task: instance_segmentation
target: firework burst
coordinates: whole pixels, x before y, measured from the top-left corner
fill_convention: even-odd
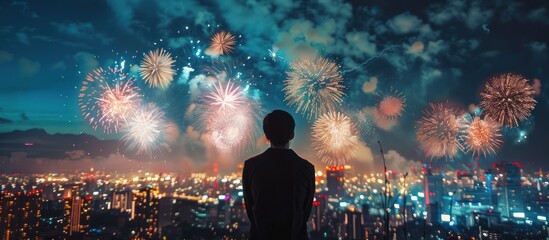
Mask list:
[[[395,90],[394,94],[389,95],[382,98],[376,106],[376,109],[380,116],[389,119],[395,119],[399,118],[402,114],[406,106],[405,101],[406,103],[406,98],[401,94],[403,93],[397,92]]]
[[[157,49],[157,50],[149,52],[144,58],[141,63],[140,67],[139,72],[144,81],[152,87],[166,88],[172,82],[175,71],[172,67],[175,62],[176,61],[171,58],[171,54],[163,49]]]
[[[222,55],[230,53],[234,48],[236,44],[235,36],[228,32],[222,31],[221,31],[214,34],[211,39],[210,48],[210,52],[215,55]]]
[[[329,165],[344,165],[349,160],[354,157],[356,152],[361,144],[359,139],[357,127],[347,115],[335,112],[330,112],[325,114],[324,114],[316,120],[312,127],[312,136],[313,146],[317,152],[317,156],[325,163]]]
[[[167,147],[165,140],[165,131],[168,125],[163,111],[154,104],[151,103],[136,110],[128,120],[127,124],[124,126],[122,139],[127,145],[129,150],[136,150],[138,154],[148,152],[150,153]]]
[[[230,81],[226,83],[218,83],[210,93],[204,97],[204,107],[202,115],[203,123],[205,127],[205,131],[210,138],[210,143],[219,150],[226,151],[240,150],[244,145],[252,140],[255,127],[256,117],[254,106],[251,101],[244,96],[244,91]]]
[[[485,157],[490,154],[494,154],[499,147],[502,143],[500,129],[499,124],[493,120],[488,119],[484,120],[477,116],[473,116],[466,124],[466,132],[464,136],[465,143],[467,152],[472,151],[473,156],[478,156],[481,152]]]
[[[343,79],[339,72],[339,66],[335,63],[323,57],[319,57],[312,59],[305,58],[291,63],[289,72],[287,72],[288,78],[285,82],[284,90],[286,94],[285,99],[289,105],[297,107],[296,111],[306,116],[308,120],[315,118],[322,114],[329,112],[334,111],[337,105],[342,102],[343,92],[344,86],[342,85]]]
[[[442,104],[430,104],[429,109],[425,110],[422,117],[418,122],[418,126],[416,134],[416,138],[420,143],[427,157],[436,158],[444,157],[452,159],[459,150],[463,151],[464,149],[463,145],[460,140],[460,135],[464,129],[464,120],[460,111],[446,106]]]
[[[236,86],[229,80],[225,86],[220,83],[214,85],[216,89],[206,96],[211,107],[210,109],[214,109],[217,111],[230,110],[234,111],[244,103],[244,98],[243,93],[240,87]]]
[[[102,126],[105,133],[109,134],[113,132],[117,133],[122,125],[126,123],[127,117],[131,112],[135,110],[140,101],[141,96],[139,93],[139,88],[133,85],[134,83],[133,79],[126,74],[121,73],[121,69],[115,68],[110,68],[106,71],[99,67],[88,74],[82,84],[79,96],[79,104],[84,117],[95,130],[98,126]]]
[[[493,78],[485,84],[484,90],[480,93],[481,99],[480,105],[483,109],[483,116],[493,119],[506,126],[511,127],[516,127],[522,121],[529,117],[535,106],[536,102],[533,97],[535,93],[533,88],[524,77],[518,75],[508,74],[504,74]]]
[[[207,127],[211,144],[219,150],[224,151],[238,150],[251,140],[251,130],[253,127],[253,122],[251,114],[247,109],[244,108],[234,112],[226,111],[219,112],[210,116]]]

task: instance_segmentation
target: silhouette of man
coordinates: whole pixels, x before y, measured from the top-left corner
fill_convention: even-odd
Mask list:
[[[289,113],[281,110],[275,110],[264,117],[263,128],[266,138],[271,142],[271,147],[262,153],[245,161],[242,178],[243,182],[245,204],[248,217],[251,223],[250,240],[263,240],[268,239],[287,240],[292,239],[299,240],[308,239],[306,224],[310,216],[315,188],[315,173],[314,166],[306,160],[298,156],[293,150],[289,149],[289,141],[294,138],[295,121]]]

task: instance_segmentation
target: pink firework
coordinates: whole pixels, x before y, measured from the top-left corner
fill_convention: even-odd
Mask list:
[[[420,143],[427,157],[438,158],[444,157],[452,159],[457,154],[459,150],[464,151],[464,147],[460,140],[460,137],[464,129],[465,119],[462,117],[463,113],[456,109],[446,106],[443,104],[430,104],[428,109],[423,112],[423,117],[418,122],[416,137]]]
[[[391,119],[395,119],[399,117],[403,114],[405,106],[406,106],[405,102],[405,98],[402,94],[398,93],[397,94],[384,97],[377,105],[376,108],[379,114],[386,118]]]
[[[223,151],[239,151],[245,144],[250,143],[253,138],[256,120],[256,112],[253,104],[244,95],[244,91],[230,81],[226,83],[217,83],[215,87],[205,98],[202,115],[203,126],[205,127],[205,132],[209,137],[210,143],[217,149]]]
[[[99,126],[103,127],[105,133],[119,132],[122,125],[126,123],[128,117],[136,108],[139,104],[141,97],[138,87],[134,86],[134,81],[132,77],[128,77],[128,74],[123,74],[119,68],[110,68],[105,72],[102,68],[98,68],[89,73],[84,81],[79,93],[79,102],[84,118],[88,120],[89,124],[95,129]]]
[[[471,120],[467,122],[466,127],[467,128],[466,133],[464,136],[467,151],[472,151],[473,156],[478,156],[481,152],[485,157],[490,154],[494,154],[501,145],[503,141],[501,139],[502,135],[500,132],[500,127],[499,123],[493,120],[488,119],[484,120],[477,116],[474,116]]]

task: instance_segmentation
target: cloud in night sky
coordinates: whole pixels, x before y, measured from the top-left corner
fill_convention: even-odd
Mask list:
[[[0,118],[0,124],[7,124],[12,123],[14,122],[10,119],[5,118],[1,117]]]
[[[25,45],[30,45],[29,38],[28,40],[28,35],[24,32],[18,32],[17,31],[16,36],[19,42]]]
[[[488,21],[493,15],[493,10],[487,9],[487,6],[482,6],[487,2],[474,0],[468,0],[464,1],[460,0],[449,0],[444,3],[435,4],[428,13],[430,21],[438,25],[443,25],[455,20],[463,23],[470,29],[475,29],[488,22]]]
[[[18,63],[19,73],[22,79],[27,79],[33,77],[39,72],[41,65],[38,61],[33,61],[23,57],[19,59]]]
[[[407,159],[401,155],[401,154],[394,150],[390,150],[384,154],[388,169],[395,170],[401,173],[405,173],[411,169],[416,168],[416,169],[421,168],[421,163],[417,161],[409,159]]]
[[[534,41],[527,45],[533,52],[537,53],[541,53],[546,51],[547,49],[547,44],[545,43]]]
[[[88,52],[78,52],[74,54],[74,59],[77,63],[79,65],[79,69],[83,72],[88,72],[98,67],[99,67],[99,61],[95,59],[94,55]]]
[[[93,27],[92,23],[87,22],[83,23],[76,23],[72,22],[68,23],[57,23],[55,22],[51,24],[56,28],[58,32],[64,35],[77,39],[92,41],[96,41],[104,45],[110,44],[111,40],[110,38],[103,34],[98,33],[96,29]]]
[[[12,61],[13,57],[13,54],[4,50],[0,50],[0,63],[8,62]]]
[[[408,34],[414,32],[420,31],[420,28],[422,24],[422,21],[417,17],[407,12],[396,16],[388,21],[387,24],[391,30],[392,29],[396,34]]]

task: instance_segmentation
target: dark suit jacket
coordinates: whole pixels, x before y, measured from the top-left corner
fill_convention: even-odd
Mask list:
[[[292,149],[277,149],[269,148],[265,152],[246,161],[243,170],[243,183],[245,204],[248,217],[251,223],[250,239],[255,240],[275,239],[280,240],[301,240],[308,239],[306,224],[310,216],[315,188],[315,173],[314,166],[306,160],[301,158]]]

